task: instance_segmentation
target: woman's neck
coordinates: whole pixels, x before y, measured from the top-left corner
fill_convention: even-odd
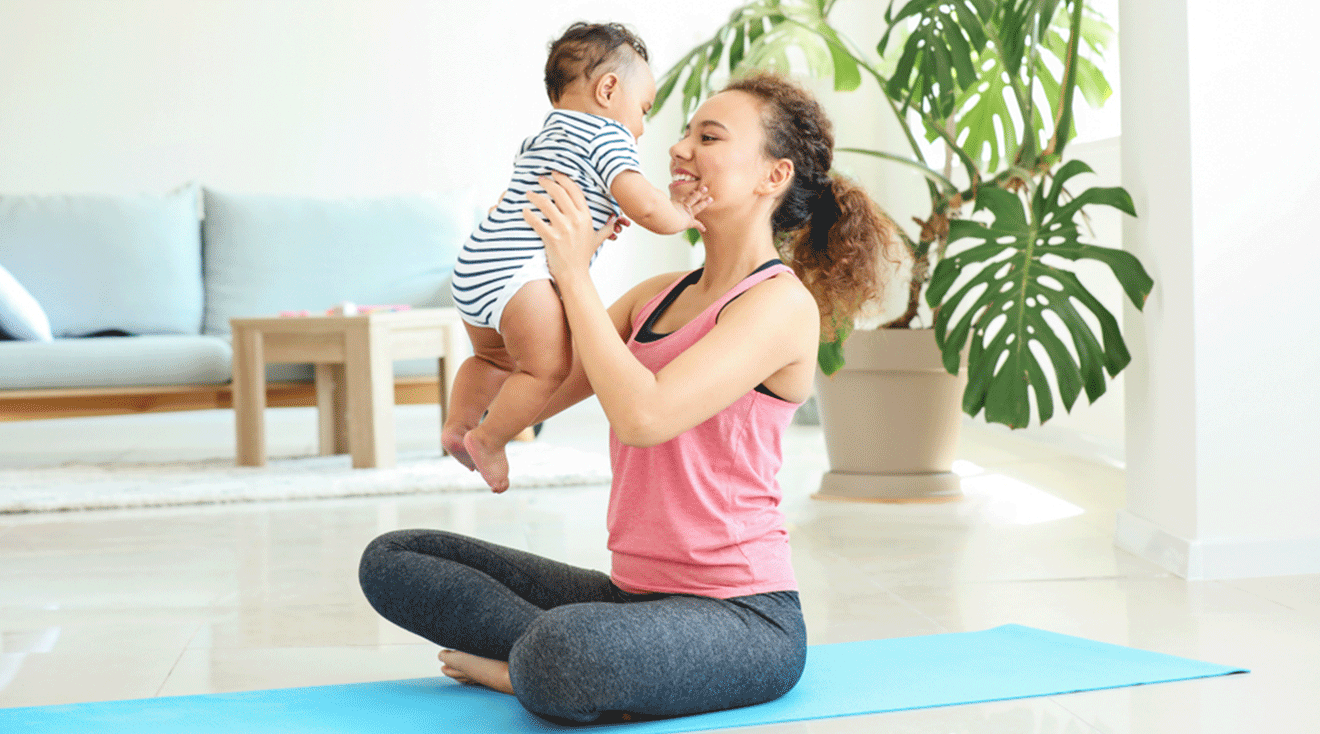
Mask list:
[[[761,223],[757,226],[728,226],[727,222],[707,221],[707,230],[702,237],[705,253],[705,261],[701,278],[696,285],[698,289],[721,293],[726,291],[764,263],[779,256],[774,246],[773,232],[768,217],[751,219]],[[745,223],[749,219],[741,219],[739,223]]]

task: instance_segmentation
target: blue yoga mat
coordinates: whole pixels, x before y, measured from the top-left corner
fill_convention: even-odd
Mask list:
[[[666,734],[1049,695],[1224,675],[1248,671],[1013,625],[990,630],[812,646],[801,682],[783,698],[757,706],[680,718],[586,727],[594,732]],[[0,732],[129,734],[218,733],[244,732],[250,734],[380,732],[395,734],[466,732],[524,733],[569,730],[530,715],[512,697],[439,677],[369,683],[9,709],[0,709]]]

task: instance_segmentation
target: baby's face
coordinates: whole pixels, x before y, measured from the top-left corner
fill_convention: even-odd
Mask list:
[[[617,94],[609,106],[609,117],[623,124],[636,138],[640,138],[644,130],[644,118],[653,105],[656,93],[656,84],[649,65],[639,57],[626,67],[620,77],[620,86]]]

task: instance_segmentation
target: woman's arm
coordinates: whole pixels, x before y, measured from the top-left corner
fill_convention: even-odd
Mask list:
[[[814,360],[818,317],[814,300],[795,280],[776,278],[757,286],[732,303],[707,335],[655,375],[637,360],[620,339],[586,270],[598,239],[582,194],[568,178],[556,173],[553,181],[542,181],[555,200],[532,198],[550,222],[546,223],[528,210],[523,216],[545,241],[550,267],[557,280],[574,339],[575,352],[619,439],[630,445],[646,446],[663,443],[714,415],[772,375],[789,366]],[[706,194],[694,191],[692,205]]]

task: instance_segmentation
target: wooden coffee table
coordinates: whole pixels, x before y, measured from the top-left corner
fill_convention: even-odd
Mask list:
[[[269,363],[314,363],[321,455],[351,453],[353,468],[391,468],[396,464],[393,360],[438,357],[440,421],[443,425],[448,399],[466,340],[458,312],[451,307],[392,312],[379,310],[368,314],[230,319],[233,335],[233,404],[236,419],[237,463],[244,466],[263,466],[266,462],[264,415],[266,396],[265,366]]]

